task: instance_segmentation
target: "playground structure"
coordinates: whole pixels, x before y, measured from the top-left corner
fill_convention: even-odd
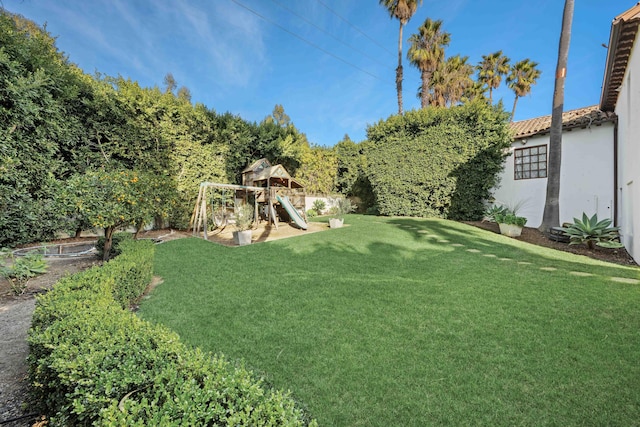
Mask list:
[[[209,226],[208,217],[210,213],[213,225],[217,228],[223,228],[233,220],[235,209],[244,204],[254,204],[254,217],[257,221],[266,220],[278,229],[278,216],[283,217],[287,216],[297,227],[306,230],[305,197],[304,187],[289,175],[285,168],[280,164],[273,166],[267,159],[263,158],[256,161],[242,171],[242,185],[219,183],[204,182],[200,184],[199,192],[189,226],[195,236],[202,229],[204,239],[208,238],[207,234]]]

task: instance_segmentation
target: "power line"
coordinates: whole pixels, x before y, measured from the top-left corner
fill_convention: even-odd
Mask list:
[[[345,42],[329,32],[312,21],[297,13],[293,10],[285,5],[281,3],[276,0],[271,0],[271,1],[300,19],[331,37],[332,38],[345,46],[359,53],[369,59],[383,66],[388,67],[388,64],[384,64],[376,58],[357,48]]]
[[[346,60],[328,51],[312,42],[297,34],[287,29],[281,25],[274,21],[264,16],[252,9],[236,0],[230,0],[233,2],[264,20],[269,23],[279,28],[289,34],[293,36],[326,54],[356,69],[372,77],[382,81],[380,77],[369,72]]]
[[[392,52],[368,35],[362,30],[343,17],[334,10],[332,9],[321,0],[317,0],[319,3],[332,13],[338,17],[349,25],[368,39],[378,46],[392,55],[396,54]]]

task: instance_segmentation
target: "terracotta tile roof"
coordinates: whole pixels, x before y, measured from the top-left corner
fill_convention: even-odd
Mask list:
[[[603,123],[615,120],[616,115],[611,112],[604,112],[600,110],[598,105],[591,106],[563,112],[563,130],[568,130],[576,128],[585,128],[593,125],[598,126]],[[549,133],[551,126],[551,115],[536,118],[514,122],[510,124],[512,130],[514,134],[514,139],[518,139],[536,135]]]
[[[637,36],[640,23],[640,2],[633,7],[615,18],[612,22],[604,77],[600,102],[601,109],[605,111],[614,111],[618,96],[618,91],[623,81],[626,71],[630,54]]]

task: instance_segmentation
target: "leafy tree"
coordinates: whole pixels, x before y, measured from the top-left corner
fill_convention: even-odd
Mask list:
[[[502,49],[488,55],[482,55],[482,61],[478,64],[476,68],[478,72],[478,81],[486,86],[489,91],[489,102],[492,103],[492,91],[500,86],[503,76],[506,76],[510,70],[510,59],[502,53]]]
[[[192,94],[191,96],[191,92],[186,86],[182,86],[178,89],[177,96],[179,99],[187,102],[191,102]]]
[[[271,116],[267,116],[267,118],[265,118],[265,122],[268,123],[273,122],[278,126],[285,127],[291,124],[291,120],[289,116],[285,113],[284,108],[281,104],[276,104],[272,112]]]
[[[73,113],[79,104],[78,99],[83,90],[77,71],[55,47],[55,39],[32,22],[0,9],[0,245],[12,245],[52,237],[63,223],[55,211],[55,184],[73,168],[75,144],[82,138],[83,129]]]
[[[73,175],[66,183],[65,188],[60,194],[65,207],[65,213],[92,225],[90,226],[104,229],[105,242],[104,247],[104,260],[109,259],[113,234],[118,228],[130,225],[138,225],[152,218],[157,214],[164,215],[167,211],[164,197],[168,190],[163,181],[157,181],[157,177],[136,171],[117,169],[112,171],[100,170],[90,170],[82,174]]]
[[[293,123],[283,124],[288,121],[288,116],[284,115],[269,116],[260,123],[248,123],[240,118],[228,114],[221,116],[216,126],[220,133],[230,135],[225,140],[230,144],[226,158],[227,170],[227,177],[229,181],[239,183],[241,179],[241,172],[248,164],[262,157],[269,159],[274,164],[282,164],[291,175],[295,175],[296,170],[300,167],[302,154],[309,144],[305,135],[297,130]]]
[[[165,76],[163,81],[165,86],[165,93],[169,93],[173,94],[173,93],[177,87],[177,83],[172,73],[167,73]]]
[[[337,160],[336,190],[340,193],[348,196],[353,194],[354,186],[362,170],[361,165],[361,154],[358,145],[345,134],[344,138],[333,147]]]
[[[559,44],[555,81],[550,137],[548,171],[545,206],[540,230],[546,232],[552,227],[559,226],[559,203],[562,141],[562,121],[564,98],[564,88],[570,41],[574,6],[574,0],[565,0],[561,33]]]
[[[511,117],[512,122],[515,115],[516,105],[519,98],[525,96],[531,92],[531,86],[535,84],[540,76],[541,71],[535,67],[539,64],[529,59],[525,59],[518,62],[512,66],[506,80],[508,87],[513,90],[515,97]]]
[[[433,21],[428,17],[423,24],[418,28],[418,33],[410,36],[409,41],[411,44],[407,56],[411,64],[415,66],[420,70],[422,83],[421,94],[421,107],[426,108],[428,104],[428,97],[430,81],[439,64],[444,60],[444,47],[448,45],[450,41],[450,34],[442,30],[442,20]]]
[[[336,176],[338,162],[334,151],[324,147],[316,146],[304,149],[301,159],[301,164],[295,176],[304,186],[307,193],[316,194],[330,194],[335,190]]]
[[[415,13],[418,6],[418,0],[379,0],[379,3],[387,9],[391,18],[395,18],[399,20],[398,55],[398,65],[396,69],[396,85],[398,101],[398,114],[403,115],[402,85],[403,77],[402,54],[403,30],[404,27]],[[420,0],[420,4],[422,4],[422,0]]]

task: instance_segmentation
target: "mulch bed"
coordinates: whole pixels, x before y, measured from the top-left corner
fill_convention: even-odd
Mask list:
[[[514,239],[529,243],[558,250],[586,256],[591,258],[613,263],[626,266],[637,266],[637,264],[624,248],[616,249],[610,249],[597,247],[591,251],[586,245],[570,245],[567,243],[558,242],[551,240],[542,232],[534,228],[524,227],[521,236]],[[484,221],[465,221],[465,223],[471,225],[487,230],[499,233],[499,226],[495,223]]]

